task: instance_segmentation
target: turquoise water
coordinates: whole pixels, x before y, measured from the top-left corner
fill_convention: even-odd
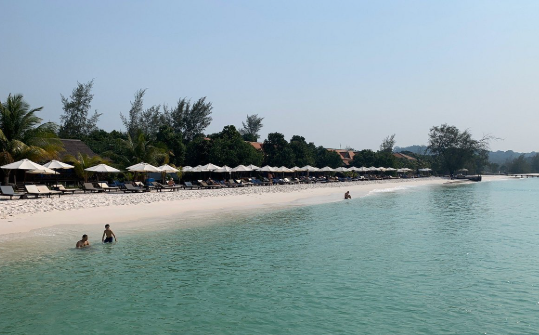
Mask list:
[[[0,263],[0,334],[373,334],[533,334],[539,332],[539,210],[536,203],[539,198],[539,180],[529,179],[479,183],[470,185],[409,188],[377,193],[350,201],[282,210],[250,217],[228,218],[209,226],[184,229],[166,228],[156,232],[142,232],[119,236],[120,242],[111,246],[95,245],[86,250],[62,249],[49,254]]]

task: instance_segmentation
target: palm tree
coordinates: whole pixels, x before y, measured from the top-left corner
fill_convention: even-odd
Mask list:
[[[139,163],[144,162],[155,165],[165,164],[169,162],[169,157],[165,149],[156,147],[146,140],[143,133],[139,132],[134,140],[128,133],[128,137],[126,140],[122,139],[118,139],[118,145],[121,149],[121,154],[117,154],[110,152],[103,153],[103,155],[110,157],[115,161],[119,163],[125,167]]]
[[[44,108],[42,107],[31,109],[29,104],[24,100],[22,94],[11,95],[10,93],[5,103],[0,102],[0,165],[7,164],[25,158],[40,162],[51,159],[57,158],[59,151],[63,150],[63,146],[56,134],[57,126],[53,123],[49,122],[41,124],[42,119],[34,114]],[[4,174],[6,183],[8,182],[9,176],[9,169]]]
[[[78,153],[77,157],[70,155],[66,155],[64,158],[65,161],[73,164],[75,173],[78,177],[84,179],[84,182],[87,182],[89,177],[93,176],[93,172],[86,171],[84,170],[88,168],[102,163],[108,163],[108,161],[98,156],[89,157],[87,154]]]

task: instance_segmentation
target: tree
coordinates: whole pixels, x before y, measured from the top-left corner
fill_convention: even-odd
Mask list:
[[[530,171],[530,166],[526,159],[524,154],[521,154],[516,158],[511,161],[508,165],[508,172],[513,173],[529,173]]]
[[[0,165],[8,164],[21,159],[26,158],[39,162],[55,158],[57,158],[59,151],[63,150],[62,142],[56,136],[57,125],[49,122],[41,124],[42,119],[34,114],[44,108],[42,107],[31,109],[29,104],[24,100],[23,95],[19,94],[13,95],[9,94],[8,98],[4,103],[0,102]],[[7,183],[9,178],[9,170],[2,170],[5,178],[3,182]]]
[[[127,134],[114,130],[110,132],[101,129],[95,130],[86,136],[84,141],[92,151],[99,155],[109,151],[118,151],[118,139],[127,139]]]
[[[263,154],[244,141],[241,135],[234,126],[230,125],[224,127],[222,132],[211,136],[211,145],[208,156],[209,162],[219,165],[226,165],[232,167],[242,164],[245,165],[259,165],[263,159]]]
[[[125,116],[120,112],[120,116],[125,127],[131,138],[136,138],[139,132],[143,133],[146,139],[154,141],[160,127],[169,123],[166,111],[163,115],[160,111],[160,105],[155,105],[143,111],[143,99],[146,89],[141,89],[136,92],[134,101],[130,103],[132,104],[127,116]]]
[[[144,133],[140,130],[134,139],[128,133],[126,140],[122,139],[118,139],[117,145],[120,153],[114,152],[107,152],[102,154],[112,158],[117,162],[124,166],[134,165],[141,162],[145,162],[154,165],[159,165],[168,163],[168,155],[164,149],[154,146],[150,141],[146,140]]]
[[[308,165],[315,166],[315,153],[313,149],[306,141],[304,137],[298,135],[294,135],[291,139],[289,144],[295,158],[295,165],[301,167]]]
[[[430,129],[429,138],[428,152],[436,157],[442,170],[449,172],[449,174],[453,174],[459,169],[470,163],[475,159],[481,159],[485,157],[484,152],[488,150],[489,141],[492,137],[487,136],[477,140],[473,139],[468,129],[462,132],[454,126],[444,124],[440,126],[435,126]]]
[[[76,157],[71,155],[67,155],[64,159],[65,161],[73,164],[75,173],[78,177],[83,179],[86,183],[93,174],[93,172],[85,171],[85,169],[103,163],[110,163],[102,158],[98,156],[89,157],[89,156],[85,154],[79,153]]]
[[[182,141],[182,137],[181,133],[175,133],[171,126],[166,125],[160,127],[156,137],[156,146],[162,148],[166,150],[169,156],[170,163],[171,163],[177,166],[182,166],[185,160],[186,148]]]
[[[380,152],[386,152],[391,153],[393,152],[393,148],[396,142],[395,139],[395,134],[394,134],[385,138],[380,146]]]
[[[323,147],[320,146],[316,148],[316,154],[315,158],[316,166],[320,168],[327,166],[332,168],[336,168],[342,166],[343,162],[341,157],[338,153],[334,151],[330,151]]]
[[[197,136],[203,133],[203,132],[210,124],[212,120],[211,115],[210,117],[213,108],[211,102],[205,102],[206,97],[203,97],[193,104],[191,104],[191,101],[184,98],[179,99],[175,108],[169,110],[168,106],[165,106],[165,113],[170,119],[174,131],[183,134],[184,140],[188,142],[193,140]]]
[[[246,141],[256,142],[259,137],[259,132],[263,125],[261,121],[265,118],[259,117],[258,118],[258,114],[254,114],[250,116],[248,114],[247,117],[246,122],[242,122],[243,128],[239,131],[240,133]]]
[[[64,113],[61,117],[61,121],[62,123],[59,132],[59,136],[63,138],[76,139],[82,139],[97,128],[97,124],[99,117],[103,114],[98,114],[96,110],[92,117],[87,117],[91,108],[91,103],[93,99],[93,95],[91,92],[94,80],[92,80],[85,84],[77,83],[77,87],[73,89],[72,93],[69,99],[61,95],[61,99],[63,106]]]
[[[205,137],[200,135],[196,137],[191,141],[187,145],[186,156],[185,161],[186,159],[186,164],[191,166],[202,165],[209,163],[209,154],[211,147],[210,140],[205,138]]]
[[[365,149],[355,153],[352,161],[352,165],[356,167],[370,167],[375,165],[376,161],[376,153],[373,151],[369,149]]]
[[[295,158],[294,153],[285,139],[283,134],[279,133],[270,133],[267,138],[264,142],[263,146],[265,155],[266,155],[264,164],[274,166],[281,166],[292,167],[295,162]]]

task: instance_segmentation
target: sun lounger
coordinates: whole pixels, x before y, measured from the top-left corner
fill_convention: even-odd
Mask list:
[[[159,192],[166,190],[175,191],[180,189],[184,187],[180,185],[165,185],[158,182],[152,182],[153,187]]]
[[[190,182],[184,182],[185,188],[187,188],[191,189],[195,188],[199,189],[200,187],[198,185],[194,185]]]
[[[136,187],[131,184],[127,183],[125,185],[125,189],[123,189],[124,194],[125,193],[127,192],[136,193],[140,193],[144,191],[143,189],[139,188]]]
[[[19,193],[15,192],[12,186],[0,186],[1,195],[4,196],[9,196],[12,200],[14,196],[18,196],[20,198],[18,199],[27,198],[27,194],[25,193]],[[38,196],[39,195],[35,195],[36,199]]]
[[[55,195],[56,194],[60,197],[63,193],[63,192],[52,190],[51,190],[45,185],[37,185],[37,189],[38,189],[40,193],[51,195]]]
[[[104,192],[104,190],[95,188],[92,183],[84,183],[83,186],[83,190],[85,194],[87,190],[88,191],[92,193],[95,192]]]
[[[220,185],[210,185],[205,182],[201,180],[198,181],[198,182],[201,186],[202,187],[208,189],[213,189],[222,188],[222,186]]]
[[[118,191],[119,189],[119,187],[113,186],[108,186],[108,184],[104,182],[100,182],[102,183],[98,183],[98,185],[102,190],[110,192],[113,191]]]
[[[61,184],[57,186],[58,191],[59,191],[65,194],[66,193],[72,192],[71,193],[73,194],[80,189],[74,189],[76,188],[71,189],[67,189],[62,185]]]
[[[253,183],[249,181],[245,180],[237,179],[239,180],[235,180],[235,182],[241,186],[253,186]]]
[[[25,189],[27,194],[32,195],[41,196],[45,196],[50,197],[51,195],[51,193],[47,192],[48,193],[40,192],[36,185],[24,185]]]

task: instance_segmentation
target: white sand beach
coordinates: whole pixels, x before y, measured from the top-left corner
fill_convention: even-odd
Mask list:
[[[345,191],[350,191],[353,198],[366,196],[369,192],[387,190],[402,187],[410,187],[452,183],[448,179],[431,177],[433,178],[398,179],[341,183],[262,186],[208,190],[182,190],[174,192],[156,192],[133,194],[116,193],[64,195],[60,197],[14,200],[4,200],[0,202],[0,235],[23,233],[38,229],[64,225],[97,225],[102,226],[106,223],[113,224],[116,229],[125,229],[157,221],[192,218],[226,213],[231,214],[238,212],[244,213],[251,210],[264,210],[337,201],[341,201]],[[484,176],[484,181],[508,178],[503,176]],[[191,220],[199,222],[203,220]],[[201,224],[195,222],[189,224]]]

